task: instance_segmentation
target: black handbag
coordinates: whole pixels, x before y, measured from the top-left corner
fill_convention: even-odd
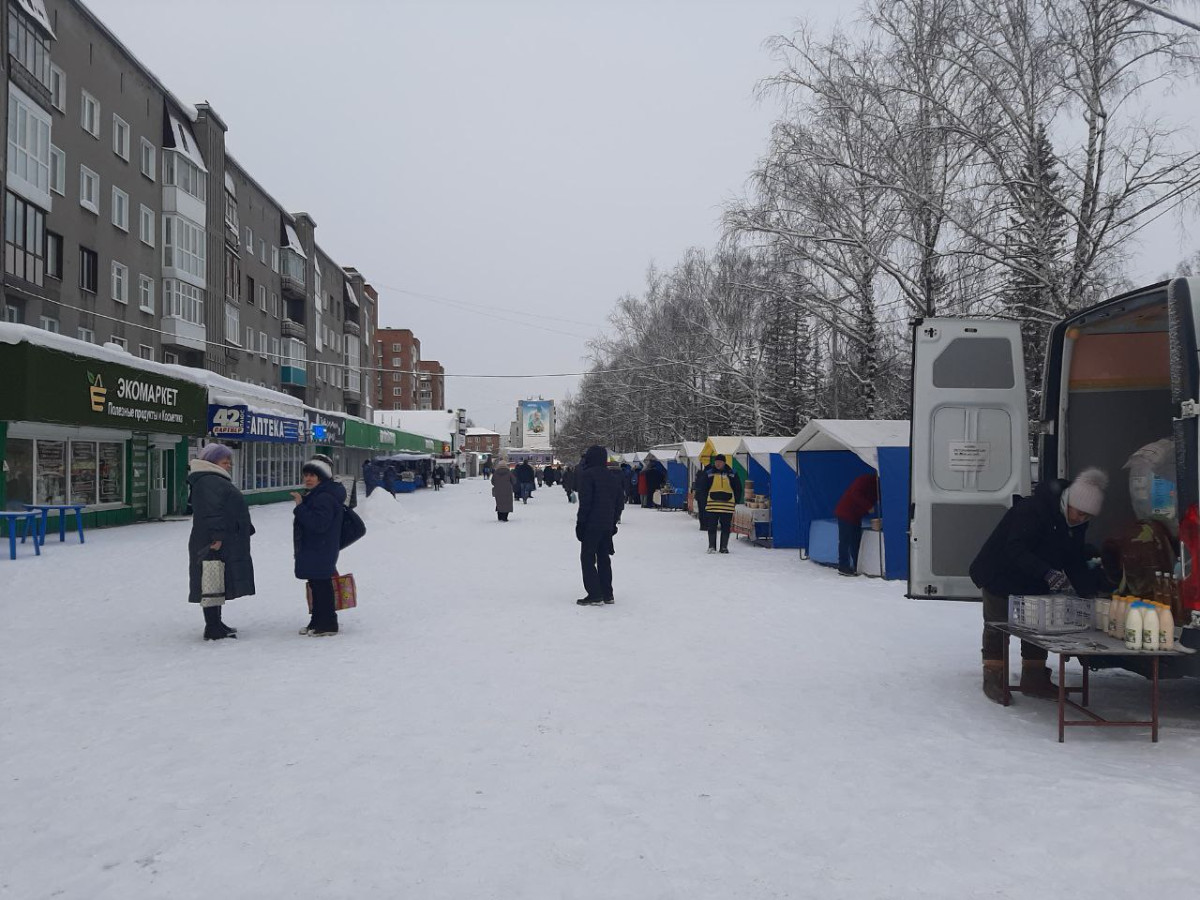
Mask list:
[[[352,509],[346,508],[343,512],[340,534],[339,549],[344,549],[363,537],[366,532],[365,524],[357,512]]]

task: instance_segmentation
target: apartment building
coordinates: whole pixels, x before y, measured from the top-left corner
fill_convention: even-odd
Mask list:
[[[445,369],[438,361],[423,360],[418,363],[417,388],[417,395],[418,409],[427,410],[439,410],[445,408],[445,392],[444,387]]]
[[[375,357],[378,380],[376,392],[376,408],[383,410],[414,410],[422,408],[419,404],[417,372],[419,371],[421,344],[410,329],[380,328],[375,335]]]
[[[191,106],[177,98],[78,0],[8,0],[3,25],[5,103],[0,111],[8,141],[4,183],[5,258],[2,318],[99,344],[114,342],[135,357],[208,369],[239,381],[280,389],[312,408],[370,419],[376,383],[361,361],[371,361],[379,298],[356,269],[341,266],[318,247],[315,221],[307,213],[290,213],[225,149],[229,126],[206,104]]]

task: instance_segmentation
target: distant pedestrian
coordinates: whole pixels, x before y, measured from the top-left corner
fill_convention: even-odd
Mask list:
[[[312,608],[309,624],[299,632],[303,635],[325,636],[337,634],[339,629],[333,585],[340,550],[342,523],[346,493],[344,486],[334,479],[331,467],[324,460],[315,458],[306,462],[301,469],[305,493],[291,492],[295,504],[293,522],[294,574],[297,579],[305,580],[312,599]]]
[[[514,508],[514,495],[515,481],[506,463],[502,461],[496,465],[491,481],[492,487],[492,494],[495,500],[495,507],[498,520],[506,523]]]
[[[192,525],[188,544],[189,560],[189,602],[201,604],[205,625],[204,640],[235,638],[238,630],[222,623],[221,608],[225,601],[255,593],[254,573],[250,547],[251,537],[255,532],[244,496],[232,481],[232,452],[229,447],[215,443],[203,448],[198,459],[190,461],[187,482],[191,491]],[[206,559],[223,563],[224,595],[204,596],[203,572]]]
[[[878,501],[878,475],[874,472],[857,476],[844,493],[833,511],[838,523],[838,573],[845,576],[856,576],[862,535],[862,519],[872,511]]]
[[[445,481],[445,474],[440,466],[435,466],[433,470],[432,477],[435,492],[440,491]]]
[[[525,461],[516,466],[513,471],[518,484],[518,492],[523,504],[527,504],[535,489],[535,484],[536,478],[533,466],[529,462]]]
[[[740,479],[737,474],[727,467],[724,455],[717,453],[703,473],[705,500],[705,509],[708,537],[708,553],[729,554],[728,546],[735,504],[741,502],[742,488]],[[720,534],[720,545],[718,551],[717,540],[718,530]]]
[[[706,511],[707,491],[707,481],[704,467],[697,470],[692,487],[693,498],[696,506],[699,523],[699,530],[706,532],[708,528]]]
[[[574,503],[576,499],[577,471],[575,467],[567,467],[563,472],[561,478],[561,482],[569,503]]]
[[[607,450],[599,445],[588,448],[584,457],[584,466],[578,476],[579,502],[575,532],[581,546],[581,567],[586,596],[577,601],[577,605],[597,605],[614,602],[611,557],[615,552],[613,539],[617,532],[622,507],[620,478],[607,469]]]

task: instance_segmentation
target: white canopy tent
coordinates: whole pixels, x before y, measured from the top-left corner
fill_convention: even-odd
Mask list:
[[[910,424],[909,420],[848,420],[812,419],[797,436],[786,443],[781,450],[795,467],[797,452],[849,450],[873,468],[878,469],[878,447],[905,447],[909,446]]]

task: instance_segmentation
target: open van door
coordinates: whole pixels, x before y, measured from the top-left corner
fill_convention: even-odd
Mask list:
[[[1025,378],[1019,323],[1009,321],[929,318],[914,325],[912,397],[908,596],[921,598],[972,599],[981,595],[969,577],[969,568],[978,551],[1016,497],[1030,492],[1030,456]]]

